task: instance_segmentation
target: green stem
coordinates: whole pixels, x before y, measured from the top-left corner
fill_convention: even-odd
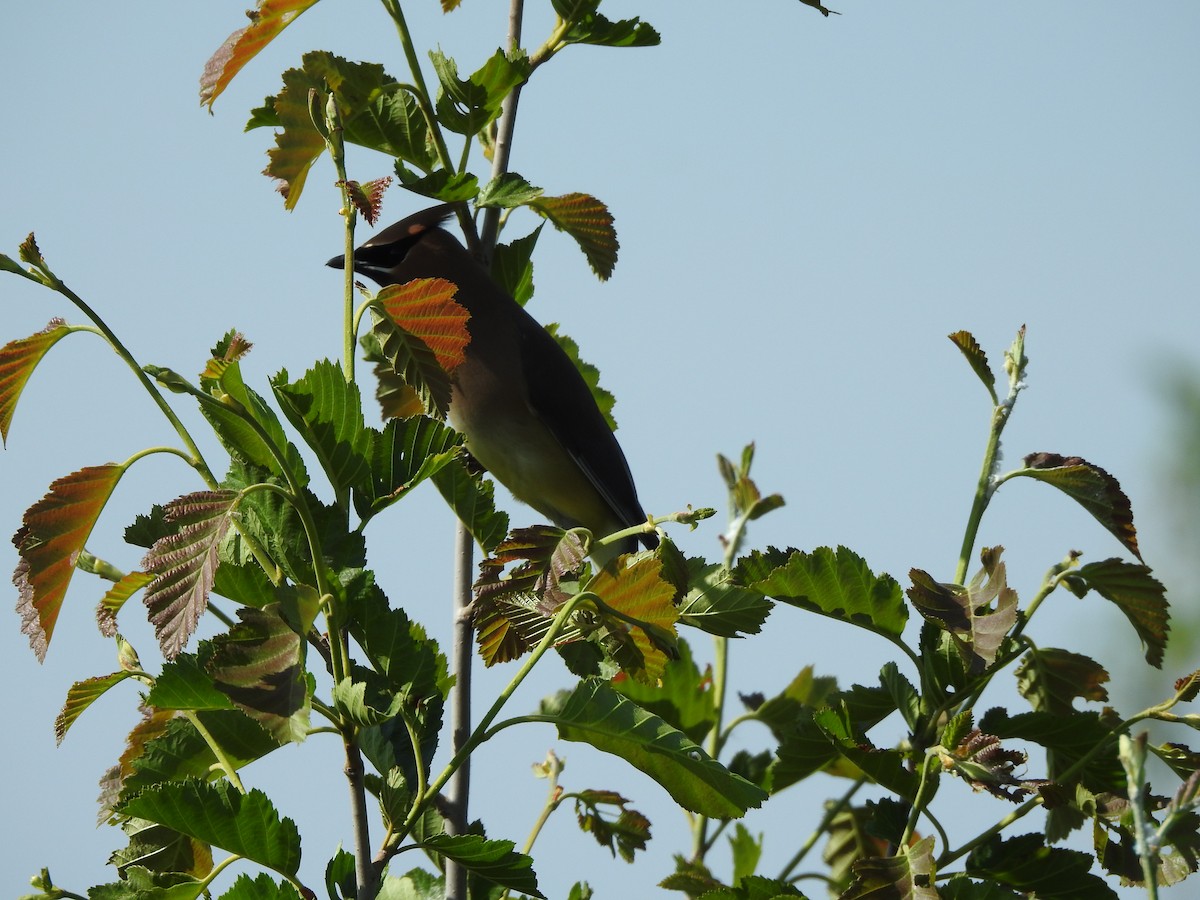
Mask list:
[[[343,365],[345,380],[352,384],[355,379],[355,295],[354,278],[355,274],[353,261],[355,228],[357,219],[356,208],[352,200],[344,154],[344,131],[335,94],[331,91],[326,105],[327,147],[334,165],[342,197],[342,213],[345,225],[344,230]]]
[[[196,712],[191,710],[181,710],[183,714],[193,726],[209,748],[231,784],[241,793],[246,793],[236,768],[219,743],[201,722]]]
[[[202,454],[186,428],[156,386],[131,353],[116,335],[79,295],[69,288],[44,264],[39,268],[45,277],[44,284],[69,300],[90,320],[112,348],[134,373],[136,377],[168,420],[188,450],[190,457],[184,456],[189,465],[197,472],[209,487],[215,489],[218,485],[217,480],[207,465]]]
[[[965,583],[966,575],[982,518],[992,495],[991,477],[994,469],[1000,444],[1000,438],[1010,407],[998,404],[993,410],[992,422],[987,445],[971,509],[960,550],[954,582],[958,584]]]
[[[912,804],[912,808],[899,844],[900,848],[908,847],[923,810],[923,802],[931,768],[938,765],[935,754],[927,753],[922,762],[918,789]]]
[[[857,779],[839,799],[827,807],[826,811],[821,820],[795,854],[778,874],[777,880],[786,881],[820,839],[828,834],[829,829],[833,821],[849,804],[856,793],[866,782],[866,777]]]

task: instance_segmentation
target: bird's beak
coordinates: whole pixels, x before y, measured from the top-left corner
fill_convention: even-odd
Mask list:
[[[344,255],[338,255],[327,261],[326,266],[337,269],[344,269],[345,259]]]

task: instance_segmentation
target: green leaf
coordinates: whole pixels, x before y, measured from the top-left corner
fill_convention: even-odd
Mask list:
[[[133,816],[120,822],[121,828],[129,837],[129,845],[114,852],[107,862],[127,877],[132,870],[141,868],[166,877],[162,881],[173,889],[187,885],[192,887],[191,896],[200,896],[204,883],[187,878],[179,879],[179,875],[190,875],[197,879],[210,873],[213,865],[210,847],[171,829]]]
[[[99,676],[76,682],[69,688],[64,706],[55,721],[55,735],[57,745],[61,743],[70,727],[84,711],[111,688],[133,675],[129,672],[122,671],[103,676]]]
[[[113,637],[117,631],[117,615],[124,604],[130,597],[153,581],[153,576],[138,570],[126,574],[109,589],[99,603],[96,612],[97,627],[107,637]]]
[[[841,546],[836,551],[821,547],[809,554],[798,550],[782,553],[772,548],[765,553],[756,552],[740,561],[736,570],[740,581],[748,587],[779,601],[851,623],[891,638],[897,638],[902,634],[908,615],[899,584],[887,574],[875,576],[860,556]]]
[[[733,863],[733,872],[732,879],[735,885],[739,885],[746,879],[754,875],[757,869],[763,851],[763,837],[762,832],[756,837],[747,830],[743,824],[737,823],[734,830],[734,834],[729,837],[729,841]]]
[[[861,730],[846,707],[821,709],[814,713],[814,720],[816,724],[840,753],[874,781],[909,801],[915,798],[918,786],[918,776],[908,769],[906,757],[900,751],[877,749],[861,737]]]
[[[662,719],[642,709],[603,682],[584,681],[555,709],[547,709],[548,719],[556,724],[560,739],[585,742],[625,760],[658,782],[678,804],[693,812],[716,818],[736,818],[762,803],[766,795],[760,788],[730,773],[681,732],[668,726]]]
[[[280,817],[267,795],[256,789],[242,795],[226,781],[211,784],[194,779],[152,786],[123,802],[121,812],[165,825],[181,833],[239,855],[288,876],[296,876],[300,862],[300,836],[292,820]]]
[[[370,434],[365,425],[358,385],[348,382],[339,366],[327,360],[319,362],[300,379],[290,383],[285,369],[270,380],[273,392],[284,414],[316,455],[335,490],[361,489],[369,474]]]
[[[661,677],[656,684],[649,684],[630,678],[616,679],[611,686],[646,710],[662,718],[668,725],[681,731],[692,741],[701,743],[715,723],[715,700],[713,695],[711,671],[707,667],[702,673],[694,661],[688,644],[681,638],[677,643],[678,657],[668,662]]]
[[[47,352],[60,340],[72,331],[62,318],[53,318],[43,330],[25,338],[12,341],[0,349],[0,438],[5,446],[18,400],[29,378]]]
[[[234,709],[230,697],[218,689],[196,654],[181,653],[175,659],[164,664],[160,673],[146,698],[147,704],[158,709],[193,710],[220,709]]]
[[[240,621],[227,632],[206,643],[200,655],[205,669],[212,676],[215,687],[271,733],[280,742],[302,742],[307,734],[310,710],[308,677],[305,668],[305,645],[300,635],[284,618],[279,604],[272,604],[262,609],[243,607],[237,610]]]
[[[761,593],[741,586],[730,571],[720,564],[704,565],[704,560],[690,560],[688,566],[690,587],[680,606],[680,621],[708,633],[729,638],[759,633],[765,620],[773,607],[773,603]]]
[[[1059,715],[1069,715],[1076,712],[1072,702],[1077,698],[1098,702],[1108,701],[1108,693],[1104,685],[1109,679],[1109,675],[1098,663],[1086,656],[1055,648],[1038,648],[1025,656],[1014,673],[1017,677],[1019,694],[1029,701],[1034,710]]]
[[[479,190],[477,177],[470,173],[456,172],[442,168],[438,169],[426,175],[421,175],[405,167],[401,161],[397,160],[395,167],[397,178],[404,187],[411,192],[447,203],[469,201],[476,197]]]
[[[219,763],[212,749],[190,719],[174,715],[168,712],[159,729],[154,731],[152,723],[139,726],[130,737],[123,759],[129,761],[122,788],[122,796],[128,797],[147,787],[169,781],[177,781],[191,777],[211,779],[219,769]],[[227,760],[238,768],[267,755],[281,745],[262,728],[239,709],[205,710],[195,714],[205,730],[222,750]],[[147,736],[144,728],[151,728],[152,733]]]
[[[39,661],[43,661],[78,558],[100,514],[125,471],[124,467],[114,463],[84,468],[52,482],[48,493],[25,512],[21,526],[12,539],[20,558],[12,578],[18,592],[17,611],[21,619],[21,631],[28,636],[30,645]]]
[[[264,872],[253,878],[243,873],[238,876],[233,885],[220,896],[219,900],[300,900],[300,895],[290,882],[277,882]]]
[[[258,0],[257,8],[251,17],[251,24],[233,32],[207,62],[200,80],[200,103],[211,110],[214,101],[225,89],[239,71],[302,13],[315,4],[318,0]]]
[[[566,233],[575,240],[580,247],[594,273],[602,280],[610,278],[615,267],[619,248],[619,244],[613,222],[613,218],[605,204],[590,195],[575,192],[555,197],[542,196],[528,203],[529,207],[550,221],[557,229]]]
[[[446,425],[425,416],[415,416],[410,418],[389,420],[382,433],[376,433],[371,445],[369,485],[353,494],[360,517],[367,519],[403,497],[418,484],[435,474],[455,458],[461,437]]]
[[[508,244],[498,244],[493,254],[491,273],[497,284],[519,304],[524,305],[531,299],[534,293],[532,255],[537,241],[544,226],[540,225],[533,232]]]
[[[894,662],[888,662],[883,667],[880,674],[881,684],[901,714],[911,732],[916,730],[920,716],[920,697],[916,689],[902,673]]]
[[[977,376],[987,389],[994,405],[999,403],[995,388],[995,377],[990,367],[986,354],[979,345],[973,335],[966,331],[959,331],[948,335],[949,339],[957,346]]]
[[[346,139],[350,142],[412,164],[424,172],[431,172],[439,163],[429,131],[428,123],[411,89],[392,80],[380,67],[369,64],[349,63],[337,57],[328,57],[322,64],[339,68],[346,76],[337,95],[343,118]]]
[[[229,452],[238,458],[266,469],[276,476],[283,476],[285,465],[301,484],[308,484],[308,478],[303,462],[296,448],[290,442],[273,410],[268,406],[264,399],[245,384],[240,369],[240,360],[250,351],[251,345],[239,332],[229,331],[216,345],[200,379],[201,388],[219,402],[202,402],[200,408]]]
[[[649,24],[641,21],[639,17],[613,22],[597,12],[600,0],[552,0],[552,5],[560,17],[571,25],[564,36],[565,42],[615,47],[635,47],[656,46],[662,41],[659,33]]]
[[[1152,575],[1149,567],[1125,562],[1118,558],[1112,558],[1086,565],[1064,577],[1064,583],[1079,597],[1084,597],[1089,590],[1093,590],[1116,605],[1131,623],[1142,642],[1146,661],[1156,668],[1161,668],[1169,631],[1169,606],[1165,596],[1165,587]]]
[[[494,207],[509,209],[528,204],[539,197],[544,193],[543,189],[532,185],[520,175],[514,172],[507,172],[494,177],[481,191],[475,204],[477,208]]]
[[[943,900],[1022,900],[1024,895],[1018,894],[1009,888],[992,881],[976,882],[963,875],[956,875],[938,887]]]
[[[123,881],[95,886],[88,890],[88,900],[193,900],[204,895],[208,882],[184,876],[181,880],[178,875],[154,873],[142,866],[129,866],[122,871]],[[61,892],[50,895],[35,895],[37,900],[49,897],[62,897]]]
[[[1093,857],[1080,851],[1046,847],[1041,834],[1028,834],[1005,840],[996,837],[972,852],[967,859],[966,870],[969,876],[986,878],[1008,886],[1023,894],[1035,894],[1041,900],[1116,900],[1117,894],[1100,878],[1090,872]]]
[[[864,900],[868,898],[890,897],[899,900],[938,900],[939,895],[934,883],[934,862],[932,852],[934,840],[931,836],[903,849],[897,856],[864,858],[855,862],[853,868],[855,879],[848,889],[841,894],[840,900]]]
[[[1079,457],[1066,457],[1053,453],[1039,452],[1024,457],[1025,468],[1012,471],[1005,478],[1023,476],[1047,483],[1067,494],[1091,514],[1132,553],[1141,561],[1130,501],[1115,478],[1103,469]]]
[[[494,485],[479,474],[470,474],[460,457],[448,463],[432,476],[437,488],[456,515],[468,528],[485,553],[492,551],[507,534],[509,522],[507,514],[496,509],[494,501]]]
[[[928,573],[918,569],[911,570],[910,577],[913,583],[906,594],[920,614],[950,635],[966,661],[968,670],[976,675],[994,664],[1003,641],[1017,621],[1017,594],[1007,586],[1005,565],[1000,559],[1003,548],[997,547],[982,550],[982,568],[967,586],[937,583]]]
[[[144,601],[164,656],[171,659],[181,652],[194,631],[200,616],[206,607],[218,561],[218,546],[231,526],[234,509],[238,496],[235,492],[223,491],[203,491],[181,497],[166,505],[164,509],[167,522],[179,525],[178,531],[157,541],[142,561],[142,569],[156,577],[146,589]]]
[[[1094,793],[1108,792],[1123,793],[1125,789],[1125,776],[1117,756],[1116,741],[1111,739],[1112,728],[1095,712],[1078,712],[1068,715],[1058,715],[1045,712],[1033,712],[1010,716],[1003,709],[995,708],[988,711],[979,721],[979,729],[1002,738],[1016,738],[1038,744],[1047,749],[1047,777],[1054,781],[1061,781],[1061,774],[1102,743],[1107,744],[1069,783],[1081,783]]]
[[[559,332],[558,323],[548,323],[544,329],[551,335],[572,361],[587,385],[597,405],[610,429],[616,431],[617,425],[612,413],[616,401],[613,394],[599,385],[599,369],[581,358],[578,344],[570,337]]]
[[[502,102],[512,89],[526,80],[530,72],[529,59],[522,54],[511,57],[499,50],[478,70],[466,80],[459,79],[456,61],[435,50],[429,53],[441,86],[436,104],[438,121],[445,127],[460,134],[473,135],[483,130],[500,115]]]
[[[422,846],[457,862],[474,874],[501,886],[540,898],[545,896],[538,890],[536,876],[532,869],[532,860],[529,856],[514,851],[514,842],[503,840],[490,840],[475,834],[437,835],[420,842]]]

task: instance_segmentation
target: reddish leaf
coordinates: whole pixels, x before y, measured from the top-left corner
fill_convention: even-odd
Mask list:
[[[453,299],[457,291],[457,285],[440,278],[414,279],[402,285],[388,286],[380,291],[376,299],[394,324],[409,334],[421,340],[434,354],[438,363],[445,372],[452,373],[464,359],[464,352],[471,339],[466,327],[470,316],[466,309]]]
[[[111,493],[125,471],[124,467],[116,464],[106,464],[101,466],[87,467],[53,482],[48,493],[25,512],[22,525],[12,539],[21,557],[12,579],[19,592],[17,610],[22,620],[21,631],[26,634],[39,661],[43,660],[79,555]]]
[[[18,400],[30,376],[48,350],[71,330],[62,318],[53,318],[43,330],[29,337],[10,342],[0,350],[0,439],[5,445]]]
[[[166,522],[180,524],[179,530],[157,541],[143,560],[143,568],[155,577],[143,597],[164,656],[171,660],[184,648],[205,608],[218,564],[218,548],[232,522],[234,506],[239,495],[232,491],[203,491],[181,497],[163,507]]]
[[[362,184],[352,180],[346,182],[347,191],[351,201],[362,217],[372,226],[376,224],[380,214],[383,196],[392,181],[391,176],[387,176]]]
[[[549,220],[556,228],[569,234],[579,245],[596,275],[602,280],[606,280],[612,275],[617,259],[619,244],[613,224],[613,218],[604,204],[592,196],[581,193],[570,193],[556,197],[542,196],[532,201],[529,206]]]
[[[1065,457],[1054,453],[1040,452],[1026,456],[1024,460],[1026,468],[1012,473],[1033,478],[1051,484],[1073,498],[1090,513],[1141,561],[1130,503],[1116,478],[1103,469],[1079,457]]]
[[[206,63],[200,82],[200,102],[211,109],[215,100],[225,89],[239,71],[302,13],[315,4],[318,0],[259,0],[257,9],[247,13],[251,21],[251,25],[233,32]]]

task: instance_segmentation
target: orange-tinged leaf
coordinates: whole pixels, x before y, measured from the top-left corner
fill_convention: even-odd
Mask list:
[[[48,350],[71,330],[62,318],[53,318],[42,331],[28,337],[10,342],[0,349],[0,439],[5,445],[18,400],[30,376]]]
[[[458,289],[454,283],[440,278],[425,278],[413,280],[401,285],[388,286],[380,291],[376,299],[393,323],[409,334],[418,338],[433,352],[439,365],[449,374],[463,361],[465,348],[471,339],[466,326],[470,316],[466,309],[453,299]]]
[[[669,658],[665,646],[674,640],[674,626],[679,617],[679,613],[673,602],[675,588],[662,577],[662,561],[653,557],[647,557],[615,572],[610,568],[603,569],[589,585],[589,589],[601,597],[606,604],[626,616],[646,624],[646,627],[632,627],[632,638],[642,657],[642,668],[629,673],[640,680],[654,682],[660,678]]]
[[[259,0],[258,8],[247,13],[251,20],[251,24],[232,33],[207,62],[200,80],[200,102],[211,109],[215,100],[225,89],[240,70],[302,13],[315,4],[318,0]]]
[[[558,229],[567,233],[576,240],[596,275],[602,280],[607,280],[613,272],[617,259],[619,244],[613,223],[613,218],[606,206],[594,197],[581,193],[570,193],[555,197],[541,196],[529,203],[530,208],[547,218]]]
[[[54,481],[48,493],[25,512],[22,525],[12,539],[21,557],[12,579],[19,592],[17,610],[22,620],[21,631],[26,634],[39,661],[43,661],[68,587],[75,570],[75,563],[100,514],[125,470],[124,465],[110,464],[84,468]]]

